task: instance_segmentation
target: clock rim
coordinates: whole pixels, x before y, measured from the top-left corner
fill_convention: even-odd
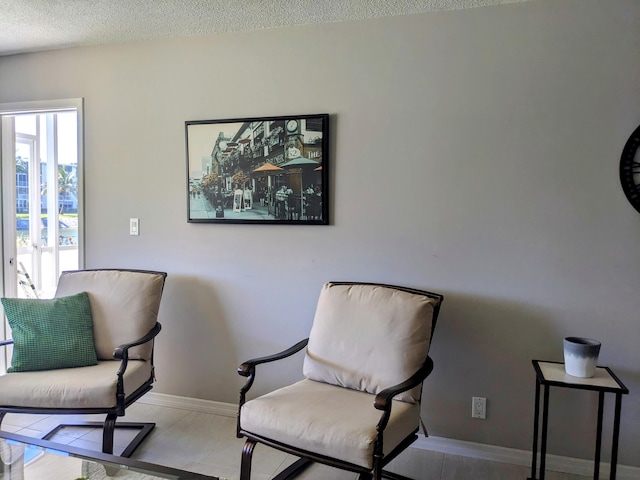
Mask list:
[[[294,119],[291,119],[287,121],[286,126],[287,130],[290,131],[295,131],[298,127],[298,121]],[[293,127],[290,127],[290,123],[291,125],[293,121]]]
[[[633,163],[640,148],[640,124],[629,137],[622,151],[619,168],[619,173],[621,185],[624,193],[630,204],[640,213],[640,183],[636,184],[633,179]]]

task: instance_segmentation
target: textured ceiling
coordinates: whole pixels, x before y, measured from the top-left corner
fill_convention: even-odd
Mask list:
[[[530,0],[0,0],[0,55],[4,55],[62,48],[168,37],[203,35],[232,31],[251,30],[317,23],[324,23],[421,13],[442,10],[452,10],[521,2]]]

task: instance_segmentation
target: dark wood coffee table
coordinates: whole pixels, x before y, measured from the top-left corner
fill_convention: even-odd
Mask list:
[[[85,480],[105,480],[115,476],[119,480],[157,480],[161,479],[184,480],[225,480],[218,477],[208,476],[127,458],[79,448],[36,438],[0,431],[0,478],[18,478],[26,480]]]

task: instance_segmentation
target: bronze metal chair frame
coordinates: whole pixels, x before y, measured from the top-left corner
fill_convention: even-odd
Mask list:
[[[314,462],[320,463],[341,469],[359,473],[361,480],[389,478],[393,480],[412,480],[407,477],[382,469],[417,439],[418,427],[393,450],[384,456],[383,443],[384,430],[391,414],[392,400],[396,395],[421,385],[433,369],[433,361],[428,355],[421,368],[407,380],[396,385],[386,388],[375,396],[374,407],[382,413],[376,428],[377,435],[374,445],[373,466],[371,470],[358,465],[316,454],[257,435],[242,429],[240,422],[240,411],[246,400],[246,394],[253,385],[256,375],[256,366],[284,359],[293,355],[307,346],[309,338],[306,338],[282,352],[249,360],[238,366],[238,374],[248,379],[241,389],[237,421],[237,430],[236,434],[238,438],[247,437],[242,453],[240,480],[250,480],[252,455],[256,444],[261,443],[301,458],[273,478],[276,480],[286,480],[294,478],[306,468]],[[338,285],[375,285],[427,296],[438,301],[433,310],[431,333],[432,339],[443,298],[441,294],[405,287],[383,284],[359,282],[329,282]]]
[[[0,405],[0,429],[2,421],[7,413],[66,415],[93,414],[107,414],[105,422],[80,422],[69,424],[60,424],[40,437],[45,440],[50,438],[60,429],[73,426],[99,428],[103,428],[102,453],[113,454],[115,428],[136,429],[141,430],[127,446],[119,456],[130,457],[135,450],[156,425],[151,422],[121,422],[116,425],[117,418],[126,415],[124,410],[153,388],[155,373],[153,362],[153,348],[150,356],[151,374],[148,380],[135,391],[126,397],[124,390],[124,376],[129,360],[129,349],[148,342],[152,342],[161,330],[161,324],[157,322],[149,332],[136,341],[118,346],[114,349],[113,356],[114,360],[120,360],[120,367],[117,372],[116,395],[116,405],[111,408],[54,408],[26,407],[7,405]],[[159,274],[163,276],[163,288],[167,274],[163,272],[129,269],[90,269],[81,271],[116,271]],[[13,344],[13,340],[0,341],[0,346],[5,346]]]

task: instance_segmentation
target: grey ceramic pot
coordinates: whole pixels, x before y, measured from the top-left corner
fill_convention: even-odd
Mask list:
[[[600,341],[582,337],[566,337],[563,342],[564,348],[565,371],[569,375],[582,378],[589,378],[594,376],[601,345]]]

